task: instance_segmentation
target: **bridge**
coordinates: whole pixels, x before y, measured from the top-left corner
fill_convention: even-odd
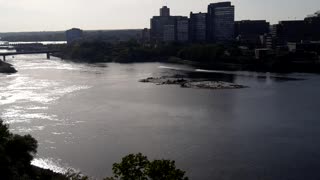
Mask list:
[[[0,50],[15,50],[15,47],[11,46],[0,46]]]
[[[6,56],[22,55],[33,54],[45,54],[47,55],[47,59],[50,59],[50,54],[55,53],[60,51],[50,50],[39,50],[37,51],[26,51],[12,52],[8,52],[0,53],[0,58],[1,56],[3,57],[3,61],[6,61]]]

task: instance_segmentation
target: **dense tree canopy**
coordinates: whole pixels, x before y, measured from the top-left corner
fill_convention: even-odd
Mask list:
[[[0,166],[1,178],[8,179],[17,179],[24,176],[26,180],[32,173],[32,169],[31,162],[33,158],[37,151],[37,141],[29,135],[22,136],[13,134],[9,132],[7,125],[3,124],[3,120],[0,120]]]
[[[113,169],[114,177],[107,178],[104,180],[185,180],[189,179],[185,176],[185,172],[181,170],[176,168],[174,161],[166,160],[155,160],[150,162],[147,157],[139,153],[137,154],[130,154],[124,157],[120,163],[113,164]]]

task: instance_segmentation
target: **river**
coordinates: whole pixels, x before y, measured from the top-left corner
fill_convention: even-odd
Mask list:
[[[152,76],[174,75],[182,69],[193,71],[193,67],[161,63],[119,64],[113,63],[91,64],[78,64],[54,58],[48,61],[44,55],[22,55],[14,57],[8,57],[7,61],[15,66],[19,73],[10,75],[0,74],[0,116],[9,126],[14,133],[30,134],[39,141],[38,155],[32,164],[61,172],[71,167],[95,178],[110,176],[112,172],[112,163],[120,161],[126,154],[141,152],[151,159],[162,158],[175,160],[178,167],[186,171],[190,179],[245,180],[268,179],[272,180],[283,179],[297,180],[306,179],[320,179],[320,105],[320,75],[298,73],[283,75],[268,73],[236,72],[203,72],[203,76],[209,75],[249,87],[244,89],[220,90],[186,89],[173,85],[160,86],[138,82],[138,80]],[[294,77],[300,80],[289,79]]]

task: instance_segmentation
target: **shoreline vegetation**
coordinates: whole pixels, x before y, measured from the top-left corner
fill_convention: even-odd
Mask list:
[[[15,73],[18,71],[13,67],[14,66],[1,60],[0,61],[0,73],[4,73],[9,74]]]
[[[111,43],[100,41],[91,41],[79,42],[68,45],[53,45],[49,46],[49,49],[60,50],[60,52],[53,55],[66,60],[77,62],[93,63],[104,62],[131,63],[144,62],[167,62],[191,65],[202,69],[215,70],[245,71],[268,72],[286,73],[295,72],[299,72],[320,73],[320,62],[318,57],[311,53],[303,53],[298,54],[285,51],[277,52],[276,54],[268,55],[260,59],[255,59],[254,50],[243,50],[236,44],[223,45],[219,44],[181,44],[177,43],[165,44],[141,44],[134,40],[129,41],[115,43]]]

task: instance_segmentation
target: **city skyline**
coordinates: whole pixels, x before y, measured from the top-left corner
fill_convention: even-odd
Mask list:
[[[86,1],[82,0],[71,0],[67,1],[59,0],[54,1],[38,0],[24,0],[10,1],[0,0],[0,15],[7,18],[1,18],[0,32],[38,31],[47,31],[64,30],[73,27],[78,27],[85,30],[102,29],[140,29],[145,27],[149,27],[150,19],[153,16],[159,15],[159,8],[166,4],[171,10],[171,14],[176,15],[189,16],[191,11],[195,13],[202,12],[207,12],[207,5],[211,3],[222,2],[214,0],[200,0],[196,2],[189,0],[177,0],[173,1],[153,0],[110,0],[107,2],[102,2],[99,0]],[[313,13],[320,9],[320,1],[313,0],[309,0],[302,2],[299,0],[294,0],[290,1],[290,8],[288,8],[288,1],[282,0],[272,0],[268,1],[256,0],[230,0],[235,6],[235,20],[268,20],[272,25],[282,20],[289,20],[302,19],[308,15]]]

